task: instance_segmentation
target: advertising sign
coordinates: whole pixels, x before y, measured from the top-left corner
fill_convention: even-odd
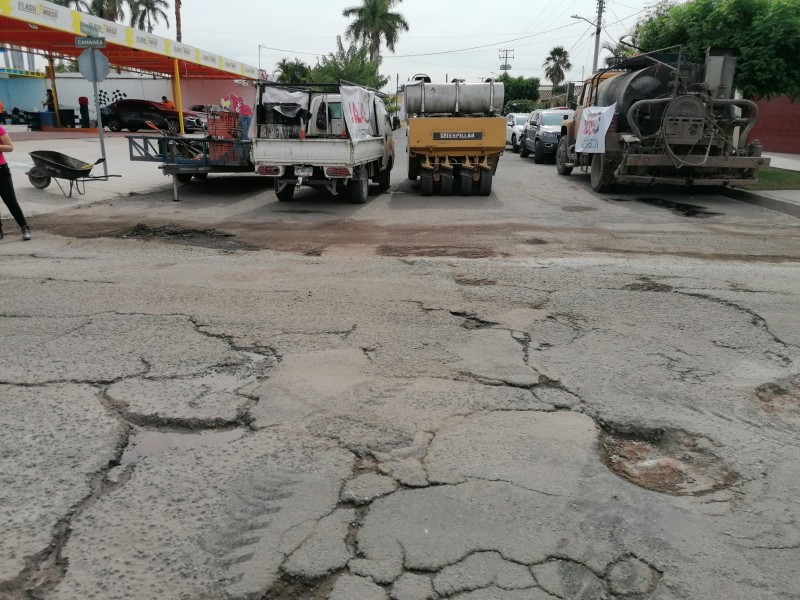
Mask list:
[[[374,136],[373,112],[374,100],[374,93],[363,88],[355,86],[344,86],[340,87],[344,117],[350,136],[354,143]]]
[[[583,110],[578,129],[575,151],[585,153],[601,153],[605,152],[605,137],[614,115],[616,103],[608,107],[588,107]]]

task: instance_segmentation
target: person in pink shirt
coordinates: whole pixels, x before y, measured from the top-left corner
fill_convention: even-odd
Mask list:
[[[13,185],[10,169],[5,158],[4,154],[13,151],[13,145],[7,130],[0,124],[0,196],[21,229],[23,240],[31,240],[31,230],[17,201]],[[0,222],[0,239],[3,239],[2,225]]]

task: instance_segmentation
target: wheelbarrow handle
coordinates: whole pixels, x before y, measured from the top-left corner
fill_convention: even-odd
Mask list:
[[[106,158],[100,158],[93,164],[96,165],[101,164],[106,161]]]

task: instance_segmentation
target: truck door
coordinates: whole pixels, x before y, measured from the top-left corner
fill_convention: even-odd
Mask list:
[[[378,136],[383,137],[384,141],[384,149],[383,166],[388,165],[390,161],[393,162],[394,150],[394,144],[391,123],[389,118],[388,111],[382,100],[376,97],[375,100],[375,115],[376,129]]]

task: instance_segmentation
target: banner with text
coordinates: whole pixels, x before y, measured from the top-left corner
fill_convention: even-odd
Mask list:
[[[363,88],[355,86],[340,86],[342,102],[342,108],[347,128],[354,143],[375,136],[373,122],[374,108],[374,93]]]
[[[601,153],[605,152],[605,137],[614,115],[616,106],[616,102],[608,107],[599,107],[593,106],[584,108],[578,128],[575,151],[585,153]]]

